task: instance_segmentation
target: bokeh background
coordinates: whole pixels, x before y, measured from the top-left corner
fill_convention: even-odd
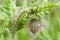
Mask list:
[[[60,40],[60,0],[0,0],[0,40]],[[36,34],[38,35],[34,35],[33,32],[32,34],[30,30],[28,30],[27,26],[28,28],[28,23],[29,21],[32,17],[36,17],[39,18],[40,22],[41,21],[42,26],[41,30]]]

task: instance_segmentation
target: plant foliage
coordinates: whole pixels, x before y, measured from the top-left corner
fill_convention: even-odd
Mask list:
[[[58,0],[0,0],[0,40],[60,40],[59,36],[60,38],[60,24],[59,26],[60,22],[60,10],[59,12],[60,8],[60,3],[59,5],[60,1]],[[28,23],[32,17],[36,17],[41,20],[42,26],[43,26],[41,30],[38,34],[36,38],[36,36],[31,34],[27,27],[28,25]]]

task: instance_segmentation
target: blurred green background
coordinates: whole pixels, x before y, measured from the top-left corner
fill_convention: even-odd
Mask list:
[[[60,40],[60,0],[0,0],[0,40]],[[40,19],[42,26],[42,27],[38,34],[36,35],[33,34],[33,32],[32,34],[30,30],[28,30],[27,26],[28,28],[28,23],[32,17],[38,17],[36,18]]]

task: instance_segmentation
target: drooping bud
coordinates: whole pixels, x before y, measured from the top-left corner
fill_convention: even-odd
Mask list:
[[[42,27],[41,22],[38,18],[34,17],[30,19],[28,28],[30,32],[32,32],[34,34],[38,33],[40,31],[41,27]]]

